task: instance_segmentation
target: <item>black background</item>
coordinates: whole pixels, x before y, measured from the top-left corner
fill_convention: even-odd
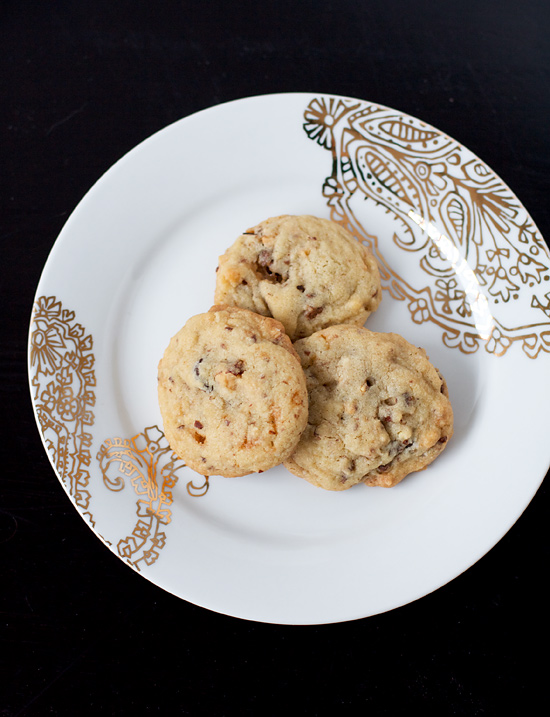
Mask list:
[[[544,0],[455,2],[368,0],[251,2],[76,1],[0,3],[1,446],[0,531],[1,638],[0,715],[101,714],[278,715],[294,707],[296,714],[402,714],[411,709],[434,715],[526,715],[546,692],[547,593],[542,584],[548,566],[547,487],[543,484],[529,507],[498,545],[462,576],[425,598],[386,614],[343,624],[303,627],[259,624],[212,613],[170,596],[129,569],[95,537],[71,505],[50,466],[34,423],[26,375],[26,340],[34,292],[47,256],[62,226],[85,192],[121,155],[170,122],[222,101],[271,92],[310,91],[349,95],[393,107],[416,116],[446,132],[483,158],[522,200],[544,236],[550,237],[549,191],[550,187],[550,5]],[[525,452],[525,472],[529,472],[529,446],[509,446]],[[521,376],[516,386],[503,386],[503,391],[521,390]]]

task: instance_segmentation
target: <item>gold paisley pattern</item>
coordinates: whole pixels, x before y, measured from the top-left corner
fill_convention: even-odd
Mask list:
[[[76,320],[74,312],[64,309],[56,297],[41,296],[34,304],[31,323],[30,340],[30,377],[34,407],[45,445],[57,474],[84,517],[93,525],[94,521],[90,509],[91,494],[89,490],[92,436],[91,429],[94,423],[95,383],[93,344],[92,338]]]
[[[93,339],[76,320],[74,312],[64,308],[55,296],[41,296],[34,304],[31,323],[29,359],[33,403],[45,446],[57,474],[84,518],[92,525],[103,542],[112,547],[115,542],[119,556],[137,569],[155,562],[167,539],[165,528],[172,520],[172,491],[178,480],[177,472],[185,466],[171,450],[163,433],[156,425],[129,439],[115,438],[105,440],[96,456],[104,485],[112,492],[123,491],[128,481],[137,497],[137,521],[131,534],[119,540],[108,539],[98,532],[91,510],[92,497],[91,480],[92,452],[96,378],[94,368]],[[195,485],[191,480],[187,485],[188,495],[195,497],[204,496],[209,488],[209,478],[205,476],[203,485]]]
[[[126,536],[117,543],[117,551],[120,557],[139,571],[143,563],[149,567],[158,559],[160,551],[165,545],[167,537],[164,528],[171,522],[172,516],[171,506],[173,502],[172,490],[178,481],[177,471],[185,466],[172,451],[162,431],[155,425],[129,439],[119,438],[111,438],[104,441],[97,455],[104,484],[110,490],[116,492],[124,490],[128,481],[138,498],[137,503],[137,521],[130,535]]]
[[[308,137],[332,154],[332,170],[322,188],[333,220],[340,222],[373,250],[380,267],[383,286],[395,300],[405,301],[414,323],[432,322],[439,327],[444,344],[472,354],[483,344],[487,352],[502,357],[516,342],[530,359],[550,350],[550,262],[548,249],[524,208],[502,181],[483,163],[454,140],[414,118],[383,107],[350,99],[317,97],[305,109],[303,127]],[[372,202],[391,216],[395,226],[391,248],[369,233],[357,216],[358,200]],[[408,264],[415,269],[406,277],[397,273],[386,258],[395,247],[409,253]]]

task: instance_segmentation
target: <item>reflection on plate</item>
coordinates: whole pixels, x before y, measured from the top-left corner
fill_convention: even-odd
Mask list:
[[[85,521],[118,556],[151,581],[186,600],[226,614],[275,623],[325,623],[365,617],[403,605],[443,585],[469,567],[503,536],[533,497],[550,463],[539,407],[550,393],[550,259],[547,247],[519,199],[480,159],[443,133],[401,112],[355,99],[325,95],[287,94],[251,98],[215,107],[175,123],[138,146],[111,169],[82,200],[59,236],[40,280],[32,318],[29,345],[29,373],[35,416],[54,470]],[[359,486],[336,495],[311,486],[280,467],[263,474],[234,479],[197,476],[172,453],[163,434],[156,396],[156,366],[169,339],[190,316],[212,305],[216,259],[246,227],[282,213],[321,215],[339,222],[373,249],[380,266],[385,297],[367,325],[375,331],[395,331],[425,350],[447,379],[455,413],[455,436],[444,454],[427,471],[412,475],[392,490]],[[533,454],[527,471],[515,446],[528,444]]]

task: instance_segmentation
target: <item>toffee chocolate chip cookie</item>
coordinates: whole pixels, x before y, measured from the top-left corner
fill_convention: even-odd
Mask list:
[[[309,413],[308,424],[294,452],[285,462],[286,469],[318,486],[330,490],[343,490],[361,482],[371,486],[394,486],[410,473],[424,469],[442,452],[453,432],[453,414],[445,381],[429,361],[424,350],[413,346],[400,336],[392,333],[375,333],[359,327],[342,325],[331,327],[295,343],[295,347],[300,356],[306,377],[309,397]]]
[[[307,388],[298,356],[279,322],[240,308],[215,306],[208,312],[192,317],[171,340],[159,364],[158,375],[158,393],[165,434],[172,449],[192,469],[204,475],[240,476],[255,472],[262,472],[282,462],[294,449],[307,422]]]
[[[382,296],[378,266],[370,251],[341,226],[331,221],[307,215],[299,216],[285,215],[268,219],[247,231],[220,257],[216,280],[215,302],[238,306],[281,321],[289,337],[294,341],[333,324],[349,323],[361,326],[379,304]]]

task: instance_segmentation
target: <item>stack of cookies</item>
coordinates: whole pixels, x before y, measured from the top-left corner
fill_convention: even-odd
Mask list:
[[[159,402],[166,436],[174,452],[192,469],[204,475],[240,476],[264,471],[283,463],[290,472],[326,490],[344,490],[358,483],[391,487],[410,473],[427,467],[444,448],[453,431],[453,415],[445,381],[424,352],[395,333],[374,333],[362,327],[370,314],[378,308],[382,296],[378,266],[370,251],[337,223],[315,217],[286,215],[269,219],[243,233],[219,260],[214,305],[209,312],[192,317],[170,342],[159,365]]]

